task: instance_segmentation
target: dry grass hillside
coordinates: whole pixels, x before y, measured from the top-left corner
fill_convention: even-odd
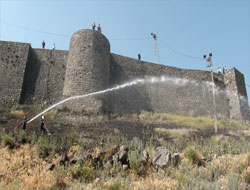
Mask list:
[[[97,121],[92,118],[98,117],[98,113],[74,113],[67,109],[51,111],[45,115],[46,123],[51,135],[41,134],[39,130],[39,119],[27,126],[27,131],[18,130],[15,134],[13,129],[22,118],[24,113],[31,115],[37,112],[36,108],[16,107],[16,108],[0,110],[0,138],[1,142],[0,149],[0,189],[7,189],[14,190],[18,189],[27,190],[39,189],[58,190],[78,189],[137,190],[196,190],[200,189],[209,190],[245,190],[250,189],[250,126],[242,121],[223,119],[218,120],[219,133],[214,135],[213,122],[212,118],[186,116],[143,112],[139,114],[134,114],[121,116],[114,114]],[[166,149],[169,156],[167,164],[160,166],[156,164],[159,146]],[[92,117],[91,121],[83,123],[66,122],[65,118],[71,115],[81,117]]]

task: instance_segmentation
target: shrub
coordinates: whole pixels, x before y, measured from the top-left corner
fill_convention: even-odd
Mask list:
[[[245,174],[244,178],[246,183],[250,184],[250,171],[249,171]]]
[[[37,149],[37,153],[38,151],[39,156],[46,157],[50,156],[54,156],[56,147],[54,143],[49,141],[49,139],[45,137],[39,137],[38,142],[36,147]]]
[[[187,147],[184,153],[184,155],[189,161],[190,162],[193,164],[200,165],[201,163],[201,158],[198,152],[192,147]]]
[[[3,107],[0,106],[0,113],[8,112],[7,111],[7,109]]]
[[[57,111],[60,112],[70,112],[70,109],[66,106],[64,106],[60,108],[59,107]]]
[[[249,167],[250,165],[250,153],[248,153],[247,158],[247,167]]]
[[[83,163],[79,161],[77,163],[71,166],[69,166],[69,170],[73,178],[78,179],[83,179],[84,181],[89,182],[95,179],[96,175],[96,172],[93,167],[90,167],[83,165]]]
[[[51,110],[47,112],[43,115],[47,118],[45,119],[52,120],[56,113],[56,110]]]
[[[12,110],[9,114],[14,117],[21,117],[25,115],[24,111],[22,110]]]
[[[52,190],[61,190],[66,189],[67,185],[66,181],[65,183],[65,179],[67,175],[67,174],[63,167],[60,167],[56,169],[55,174],[55,182],[51,188],[49,189]]]
[[[17,106],[14,106],[10,109],[14,111],[15,110],[24,111],[28,111],[32,108],[30,106],[24,105],[15,105]]]
[[[84,146],[84,144],[81,140],[79,136],[76,132],[73,132],[70,136],[68,140],[69,144],[71,145],[69,146],[78,146],[76,145]]]
[[[13,136],[9,135],[4,132],[3,132],[1,136],[2,144],[2,146],[5,146],[3,147],[8,146],[9,148],[13,148],[15,145],[15,140]]]
[[[35,135],[34,133],[30,135],[29,136],[25,130],[20,130],[17,137],[17,141],[20,143],[30,143],[35,142]]]
[[[155,145],[153,143],[151,138],[150,137],[149,143],[146,144],[145,150],[148,152],[149,156],[149,157],[152,161],[153,159],[154,158],[156,153],[155,150]]]
[[[119,179],[115,181],[109,186],[109,188],[107,189],[112,190],[120,190],[124,189],[124,188],[123,184],[122,184],[120,179]]]
[[[137,138],[134,138],[131,142],[129,147],[128,158],[130,165],[131,169],[138,173],[141,166],[141,161],[142,155],[141,153],[143,149],[143,145],[141,141]]]

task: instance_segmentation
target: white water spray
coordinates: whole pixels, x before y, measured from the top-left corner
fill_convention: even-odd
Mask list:
[[[115,87],[100,91],[87,94],[83,95],[79,95],[70,97],[63,100],[51,106],[45,110],[35,116],[26,123],[28,123],[32,122],[34,120],[45,113],[59,105],[64,103],[70,100],[82,98],[85,98],[89,96],[93,96],[95,95],[102,94],[113,91],[121,89],[126,87],[133,86],[138,84],[149,83],[153,83],[170,82],[176,85],[184,85],[188,82],[193,83],[193,84],[197,83],[196,81],[187,79],[185,78],[179,78],[162,76],[160,77],[150,77],[146,79],[137,79],[132,81]]]
[[[151,83],[160,83],[167,82],[171,83],[175,85],[183,86],[187,84],[188,83],[196,86],[199,84],[201,84],[200,82],[193,80],[192,80],[185,78],[168,77],[164,76],[159,76],[161,77],[149,77],[145,79],[137,79],[127,83],[111,88],[104,90],[83,95],[79,95],[70,97],[63,100],[51,106],[45,110],[35,116],[26,123],[28,123],[32,122],[34,120],[45,113],[59,105],[64,103],[70,100],[84,98],[90,96],[99,95],[97,94],[102,94],[113,91],[121,89],[127,87],[133,86],[138,84]],[[203,82],[202,83],[202,85],[206,87],[207,90],[211,90],[212,85],[215,85],[211,82],[205,81]],[[216,87],[216,94],[219,93],[224,93],[226,92],[219,89],[221,88]]]
[[[66,102],[70,100],[76,99],[83,98],[90,96],[101,94],[108,92],[109,92],[120,89],[131,86],[135,85],[139,83],[141,83],[141,84],[145,82],[145,80],[143,79],[137,79],[131,82],[116,86],[117,87],[107,89],[105,90],[100,91],[87,94],[83,95],[79,95],[70,97],[63,100],[51,106],[45,110],[35,116],[27,122],[27,124],[31,122],[40,116],[57,106]]]

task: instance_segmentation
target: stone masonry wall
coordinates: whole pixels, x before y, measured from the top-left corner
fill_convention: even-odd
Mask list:
[[[63,95],[68,96],[81,95],[90,93],[94,92],[108,88],[109,84],[110,60],[110,45],[108,39],[103,35],[99,32],[94,30],[79,30],[73,34],[70,43],[70,47],[68,59],[66,69],[65,81],[64,86]],[[90,96],[83,99],[70,101],[67,105],[72,109],[77,110],[81,110],[102,111],[103,104],[103,100],[97,97]]]
[[[230,117],[234,117],[243,119],[250,120],[250,113],[247,95],[245,84],[244,75],[234,68],[232,68],[224,77],[225,83],[227,87],[228,95],[230,102],[229,100],[229,105]]]
[[[81,71],[77,78],[73,75],[68,76],[73,85],[74,84],[73,88],[69,82],[65,87],[66,65],[68,58],[68,51],[40,49],[32,49],[29,44],[21,43],[0,41],[0,106],[11,106],[17,104],[41,104],[46,107],[50,104],[55,103],[66,97],[74,95],[84,94],[112,87],[132,81],[139,78],[151,81],[153,77],[160,77],[164,76],[167,82],[163,82],[153,83],[149,82],[125,88],[79,101],[76,105],[82,104],[84,109],[101,106],[102,110],[107,113],[113,112],[120,113],[139,113],[143,110],[167,113],[177,113],[185,115],[213,116],[213,108],[211,78],[210,71],[189,70],[146,62],[115,54],[109,52],[109,43],[107,39],[94,31],[89,30],[80,32],[93,37],[93,41],[83,40],[77,51],[83,52],[76,62],[77,68],[73,68],[76,73]],[[216,94],[217,112],[219,117],[235,117],[245,119],[249,119],[250,115],[244,77],[239,71],[233,68],[225,76],[214,73],[214,79],[216,83]],[[104,46],[98,46],[100,39]],[[76,101],[72,101],[67,104],[74,105]],[[71,91],[63,95],[70,88],[74,89]],[[77,80],[77,85],[73,80]],[[84,58],[83,63],[80,61]]]
[[[152,84],[148,83],[123,89],[115,92],[109,93],[109,101],[108,106],[111,112],[123,112],[128,113],[139,112],[142,110],[170,113],[178,113],[186,115],[197,115],[210,116],[213,114],[212,89],[211,84],[209,85],[211,79],[210,72],[206,71],[192,70],[188,70],[145,62],[114,54],[111,54],[111,74],[110,83],[111,85],[120,84],[138,78],[150,78],[150,76],[161,76],[170,77],[169,82],[156,83]],[[229,116],[229,112],[228,99],[225,92],[224,80],[222,75],[215,74],[216,85],[218,89],[216,94],[217,110],[219,116]],[[179,79],[185,79],[183,81]]]
[[[28,56],[30,49],[30,44],[12,42],[0,41],[0,106],[12,106],[12,105],[20,103],[20,97],[22,89],[25,70],[26,64],[27,64]]]
[[[63,91],[64,81],[68,51],[57,50],[39,49],[32,49],[25,73],[24,83],[22,96],[21,103],[26,104],[51,104],[61,100]]]

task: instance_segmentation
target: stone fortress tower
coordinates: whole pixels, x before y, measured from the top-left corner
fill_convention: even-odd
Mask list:
[[[110,45],[108,39],[99,32],[91,30],[79,30],[73,34],[70,42],[70,46],[66,69],[64,86],[63,93],[64,96],[72,96],[85,94],[102,90],[108,87],[109,83],[110,67]],[[89,110],[99,110],[102,106],[102,100],[95,97],[90,97],[77,101],[72,101],[66,105],[72,108],[79,110],[81,107]]]
[[[93,30],[79,30],[72,35],[69,51],[42,49],[35,49],[26,43],[0,41],[0,106],[6,106],[10,107],[17,104],[38,104],[47,107],[52,104],[56,103],[65,98],[77,95],[82,95],[102,90],[140,78],[148,78],[154,76],[159,77],[163,76],[177,80],[156,84],[145,84],[129,87],[109,93],[68,102],[63,105],[68,107],[73,110],[86,110],[97,111],[103,113],[139,113],[144,110],[147,111],[199,116],[213,116],[213,104],[211,87],[205,85],[211,82],[211,76],[209,71],[183,69],[141,61],[131,58],[115,54],[110,52],[110,45],[108,39],[102,34]],[[216,95],[217,111],[219,117],[233,117],[246,120],[250,120],[249,106],[244,79],[244,75],[240,73],[237,69],[233,68],[226,75],[214,74],[214,77],[218,91]],[[187,81],[184,85],[179,85],[174,82],[183,79]]]

